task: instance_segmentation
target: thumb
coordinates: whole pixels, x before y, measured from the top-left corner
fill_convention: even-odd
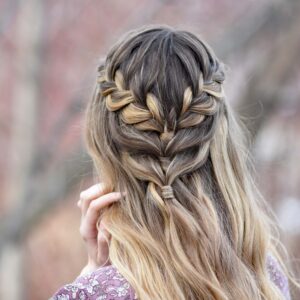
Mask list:
[[[97,261],[100,266],[103,266],[108,264],[109,256],[109,247],[111,235],[110,234],[103,225],[100,224],[100,226],[98,232],[97,240],[98,246]]]

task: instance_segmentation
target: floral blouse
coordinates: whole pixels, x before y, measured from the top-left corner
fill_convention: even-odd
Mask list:
[[[132,287],[124,277],[119,272],[114,265],[108,265],[82,276],[78,276],[73,283],[67,284],[60,288],[49,300],[65,300],[78,299],[83,300],[87,299],[96,300],[111,300],[115,299],[120,300],[129,300],[138,299]],[[267,268],[270,279],[280,290],[286,300],[291,300],[289,288],[288,280],[279,265],[278,261],[273,256],[269,255],[267,257]]]

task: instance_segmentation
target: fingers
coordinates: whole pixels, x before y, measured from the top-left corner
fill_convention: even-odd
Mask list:
[[[121,193],[119,192],[113,192],[106,194],[92,201],[91,201],[86,213],[83,218],[81,223],[80,232],[83,238],[86,240],[95,238],[96,235],[97,237],[97,223],[100,213],[101,209],[105,207],[114,202],[118,201],[121,197]]]
[[[97,221],[99,216],[100,210],[105,207],[114,202],[118,201],[121,197],[121,193],[119,192],[113,192],[104,195],[97,199],[91,202],[87,210],[86,215],[86,219],[90,221],[88,222],[94,226],[96,226]]]
[[[126,192],[112,192],[111,187],[110,187],[102,182],[92,186],[89,188],[81,192],[80,199],[77,204],[81,210],[81,224],[79,230],[83,239],[86,243],[89,261],[89,265],[100,265],[109,263],[109,242],[111,238],[110,234],[105,227],[101,218],[101,210],[112,203],[119,201],[122,195],[126,195]],[[99,229],[97,225],[101,225]]]
[[[93,200],[103,195],[108,192],[109,192],[109,187],[102,182],[92,186],[86,190],[82,191],[80,194],[80,200],[78,201],[78,205],[81,209],[83,214],[85,215],[90,204],[92,200]]]

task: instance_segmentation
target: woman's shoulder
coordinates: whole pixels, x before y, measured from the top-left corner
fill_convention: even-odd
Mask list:
[[[270,280],[276,285],[287,300],[291,299],[289,287],[288,279],[287,277],[283,271],[277,259],[270,253],[267,254],[266,265]]]
[[[133,289],[126,279],[122,276],[114,265],[109,265],[98,269],[85,275],[79,276],[76,278],[74,282],[65,285],[58,290],[49,300],[61,300],[78,299],[83,300],[87,299],[96,300],[111,300],[115,299],[122,300],[130,300],[137,299],[135,293]]]

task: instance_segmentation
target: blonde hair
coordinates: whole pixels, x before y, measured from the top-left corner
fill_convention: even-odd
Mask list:
[[[94,95],[87,108],[85,137],[87,146],[100,178],[117,191],[127,191],[126,196],[103,211],[102,217],[111,236],[109,255],[111,261],[134,288],[139,299],[147,300],[160,299],[166,300],[203,299],[282,299],[281,293],[269,279],[266,266],[266,258],[269,252],[279,260],[284,271],[289,274],[278,250],[280,243],[276,237],[276,227],[265,211],[266,206],[251,177],[251,166],[243,126],[235,116],[226,99],[223,88],[226,66],[218,60],[212,49],[204,42],[190,32],[175,29],[165,25],[150,25],[128,32],[111,48],[104,63],[99,66],[99,75]]]

